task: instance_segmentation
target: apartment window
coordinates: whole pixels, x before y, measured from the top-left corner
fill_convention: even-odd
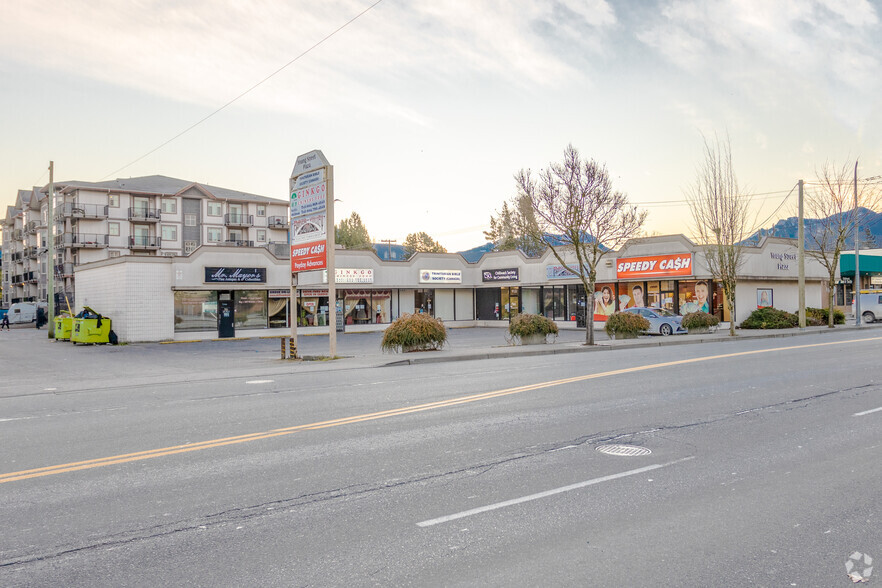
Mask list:
[[[266,242],[266,231],[264,230],[257,230],[257,241],[260,242]]]
[[[120,224],[117,222],[108,222],[108,234],[111,236],[120,236]]]
[[[187,255],[191,254],[197,247],[197,241],[191,240],[187,240],[189,241],[184,241],[184,253]]]
[[[116,250],[110,250],[109,253],[109,257],[112,258],[116,258],[120,256],[120,251]]]
[[[176,200],[172,198],[163,198],[162,201],[162,213],[176,213]]]
[[[207,212],[209,216],[221,216],[222,212],[222,206],[220,202],[207,202]]]
[[[197,215],[194,213],[185,213],[183,218],[185,226],[189,227],[193,227],[197,226]]]
[[[266,206],[264,205],[257,205],[257,216],[266,216]]]
[[[119,207],[120,203],[119,202],[119,194],[109,194],[108,199],[108,203],[110,207]]]
[[[177,227],[172,225],[163,225],[161,232],[161,237],[163,241],[177,241]]]
[[[208,228],[208,242],[220,242],[222,238],[222,228]]]

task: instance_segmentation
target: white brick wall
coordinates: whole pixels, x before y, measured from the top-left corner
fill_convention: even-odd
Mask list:
[[[132,262],[130,257],[125,264],[122,257],[119,262],[113,262],[90,268],[76,270],[76,313],[86,306],[112,319],[112,327],[121,342],[135,342],[172,340],[174,336],[173,314],[174,310],[171,276],[171,264],[161,259],[147,258],[150,262]]]

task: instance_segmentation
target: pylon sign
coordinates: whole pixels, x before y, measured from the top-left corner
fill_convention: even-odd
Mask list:
[[[290,228],[291,264],[292,272],[309,271],[327,269],[328,202],[333,202],[332,185],[333,169],[320,150],[315,150],[298,156],[289,181],[290,203]]]

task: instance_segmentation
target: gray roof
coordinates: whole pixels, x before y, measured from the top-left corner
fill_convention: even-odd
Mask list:
[[[106,191],[135,192],[164,195],[168,196],[177,194],[191,186],[198,186],[202,189],[218,199],[251,202],[286,203],[285,200],[258,195],[160,175],[147,176],[130,178],[124,178],[103,182],[90,182],[78,181],[56,182],[56,186],[63,188],[71,188],[94,189]]]

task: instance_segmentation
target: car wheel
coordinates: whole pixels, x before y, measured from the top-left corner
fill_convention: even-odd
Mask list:
[[[667,325],[666,323],[661,325],[660,330],[660,334],[663,336],[667,336],[672,335],[673,331],[672,327],[668,324]]]
[[[873,312],[867,311],[862,314],[863,322],[866,323],[871,323],[875,322],[876,318]]]

